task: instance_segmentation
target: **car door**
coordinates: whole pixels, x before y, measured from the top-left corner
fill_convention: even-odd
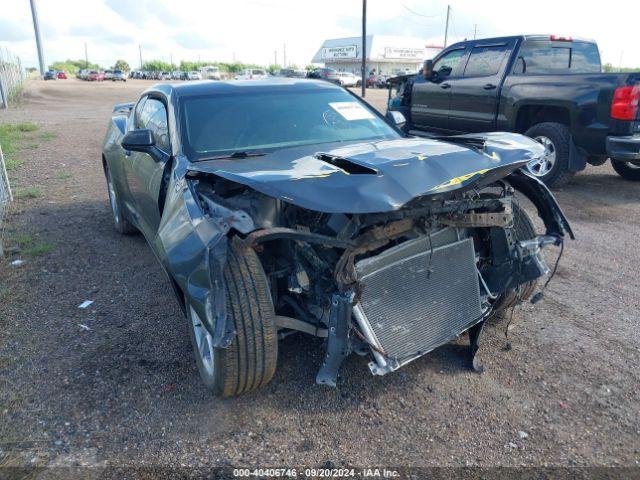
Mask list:
[[[149,129],[153,134],[156,147],[166,154],[164,161],[142,152],[125,152],[125,168],[127,184],[131,197],[131,209],[143,234],[150,240],[154,238],[160,222],[160,210],[159,201],[160,189],[167,160],[171,157],[171,148],[169,139],[167,109],[164,102],[161,98],[147,97],[144,101],[139,112],[136,110],[133,127],[139,129]]]
[[[420,76],[413,85],[412,93],[411,112],[412,123],[417,128],[425,130],[448,130],[448,120],[451,97],[451,83],[459,74],[461,61],[464,57],[466,48],[462,47],[447,51],[434,62],[432,78],[427,80]]]
[[[449,129],[458,132],[479,132],[495,130],[500,90],[509,56],[515,45],[515,40],[488,44],[477,43],[472,47],[460,78],[451,83],[451,99],[449,117]]]

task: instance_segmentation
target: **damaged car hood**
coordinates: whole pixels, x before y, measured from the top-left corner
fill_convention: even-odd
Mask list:
[[[506,133],[489,133],[478,135],[461,135],[444,139],[406,138],[344,144],[338,143],[320,144],[284,149],[258,157],[207,160],[191,163],[188,170],[214,174],[225,179],[248,186],[261,193],[307,209],[329,213],[370,213],[396,210],[414,198],[426,195],[437,195],[458,189],[466,189],[484,185],[504,177],[542,155],[544,150],[540,144],[522,135]]]

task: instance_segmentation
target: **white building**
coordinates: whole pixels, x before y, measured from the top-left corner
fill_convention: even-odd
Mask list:
[[[425,60],[433,58],[443,47],[427,45],[423,39],[415,37],[368,35],[366,39],[366,71],[368,75],[374,68],[376,73],[386,75],[418,71]],[[336,39],[329,39],[324,42],[312,59],[312,63],[324,64],[324,66],[340,71],[351,72],[359,75],[361,71],[362,51],[361,36]]]

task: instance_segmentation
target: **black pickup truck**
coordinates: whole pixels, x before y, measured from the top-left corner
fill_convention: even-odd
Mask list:
[[[390,79],[389,111],[400,111],[406,118],[405,130],[418,135],[506,131],[523,133],[537,140],[545,146],[545,156],[528,164],[529,171],[549,185],[561,185],[575,173],[585,168],[587,163],[600,166],[610,157],[615,171],[624,178],[640,181],[640,73],[603,73],[597,45],[591,41],[552,36],[531,35],[494,38],[460,42],[447,47],[432,60],[427,60],[419,74]]]

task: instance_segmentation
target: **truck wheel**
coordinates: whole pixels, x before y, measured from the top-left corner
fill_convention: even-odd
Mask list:
[[[227,397],[241,394],[266,385],[275,373],[278,349],[274,310],[268,282],[260,261],[254,250],[246,247],[237,237],[233,237],[229,243],[227,262],[224,272],[228,321],[234,322],[236,336],[227,348],[216,348],[212,346],[212,337],[203,325],[199,316],[187,302],[186,309],[190,327],[190,335],[200,376],[206,387],[218,396]]]
[[[121,207],[117,190],[109,169],[105,161],[105,173],[107,184],[109,201],[115,228],[120,234],[127,235],[139,232],[134,225],[130,223],[128,219],[125,216]]]
[[[549,122],[543,122],[533,126],[526,131],[525,135],[530,137],[542,144],[545,149],[545,153],[541,158],[530,162],[527,166],[527,171],[542,181],[548,186],[560,186],[568,182],[575,173],[568,170],[571,139],[571,135],[567,126],[559,123]]]
[[[640,181],[640,162],[635,163],[629,162],[625,162],[617,161],[612,159],[612,166],[615,171],[622,177],[628,180],[636,181]]]
[[[535,290],[537,283],[537,278],[524,284],[520,285],[519,292],[515,289],[503,293],[496,301],[494,305],[494,312],[499,318],[503,312],[520,303],[529,300]],[[534,226],[528,214],[516,203],[512,203],[514,226],[514,236],[516,241],[527,240],[534,238],[536,234]]]

